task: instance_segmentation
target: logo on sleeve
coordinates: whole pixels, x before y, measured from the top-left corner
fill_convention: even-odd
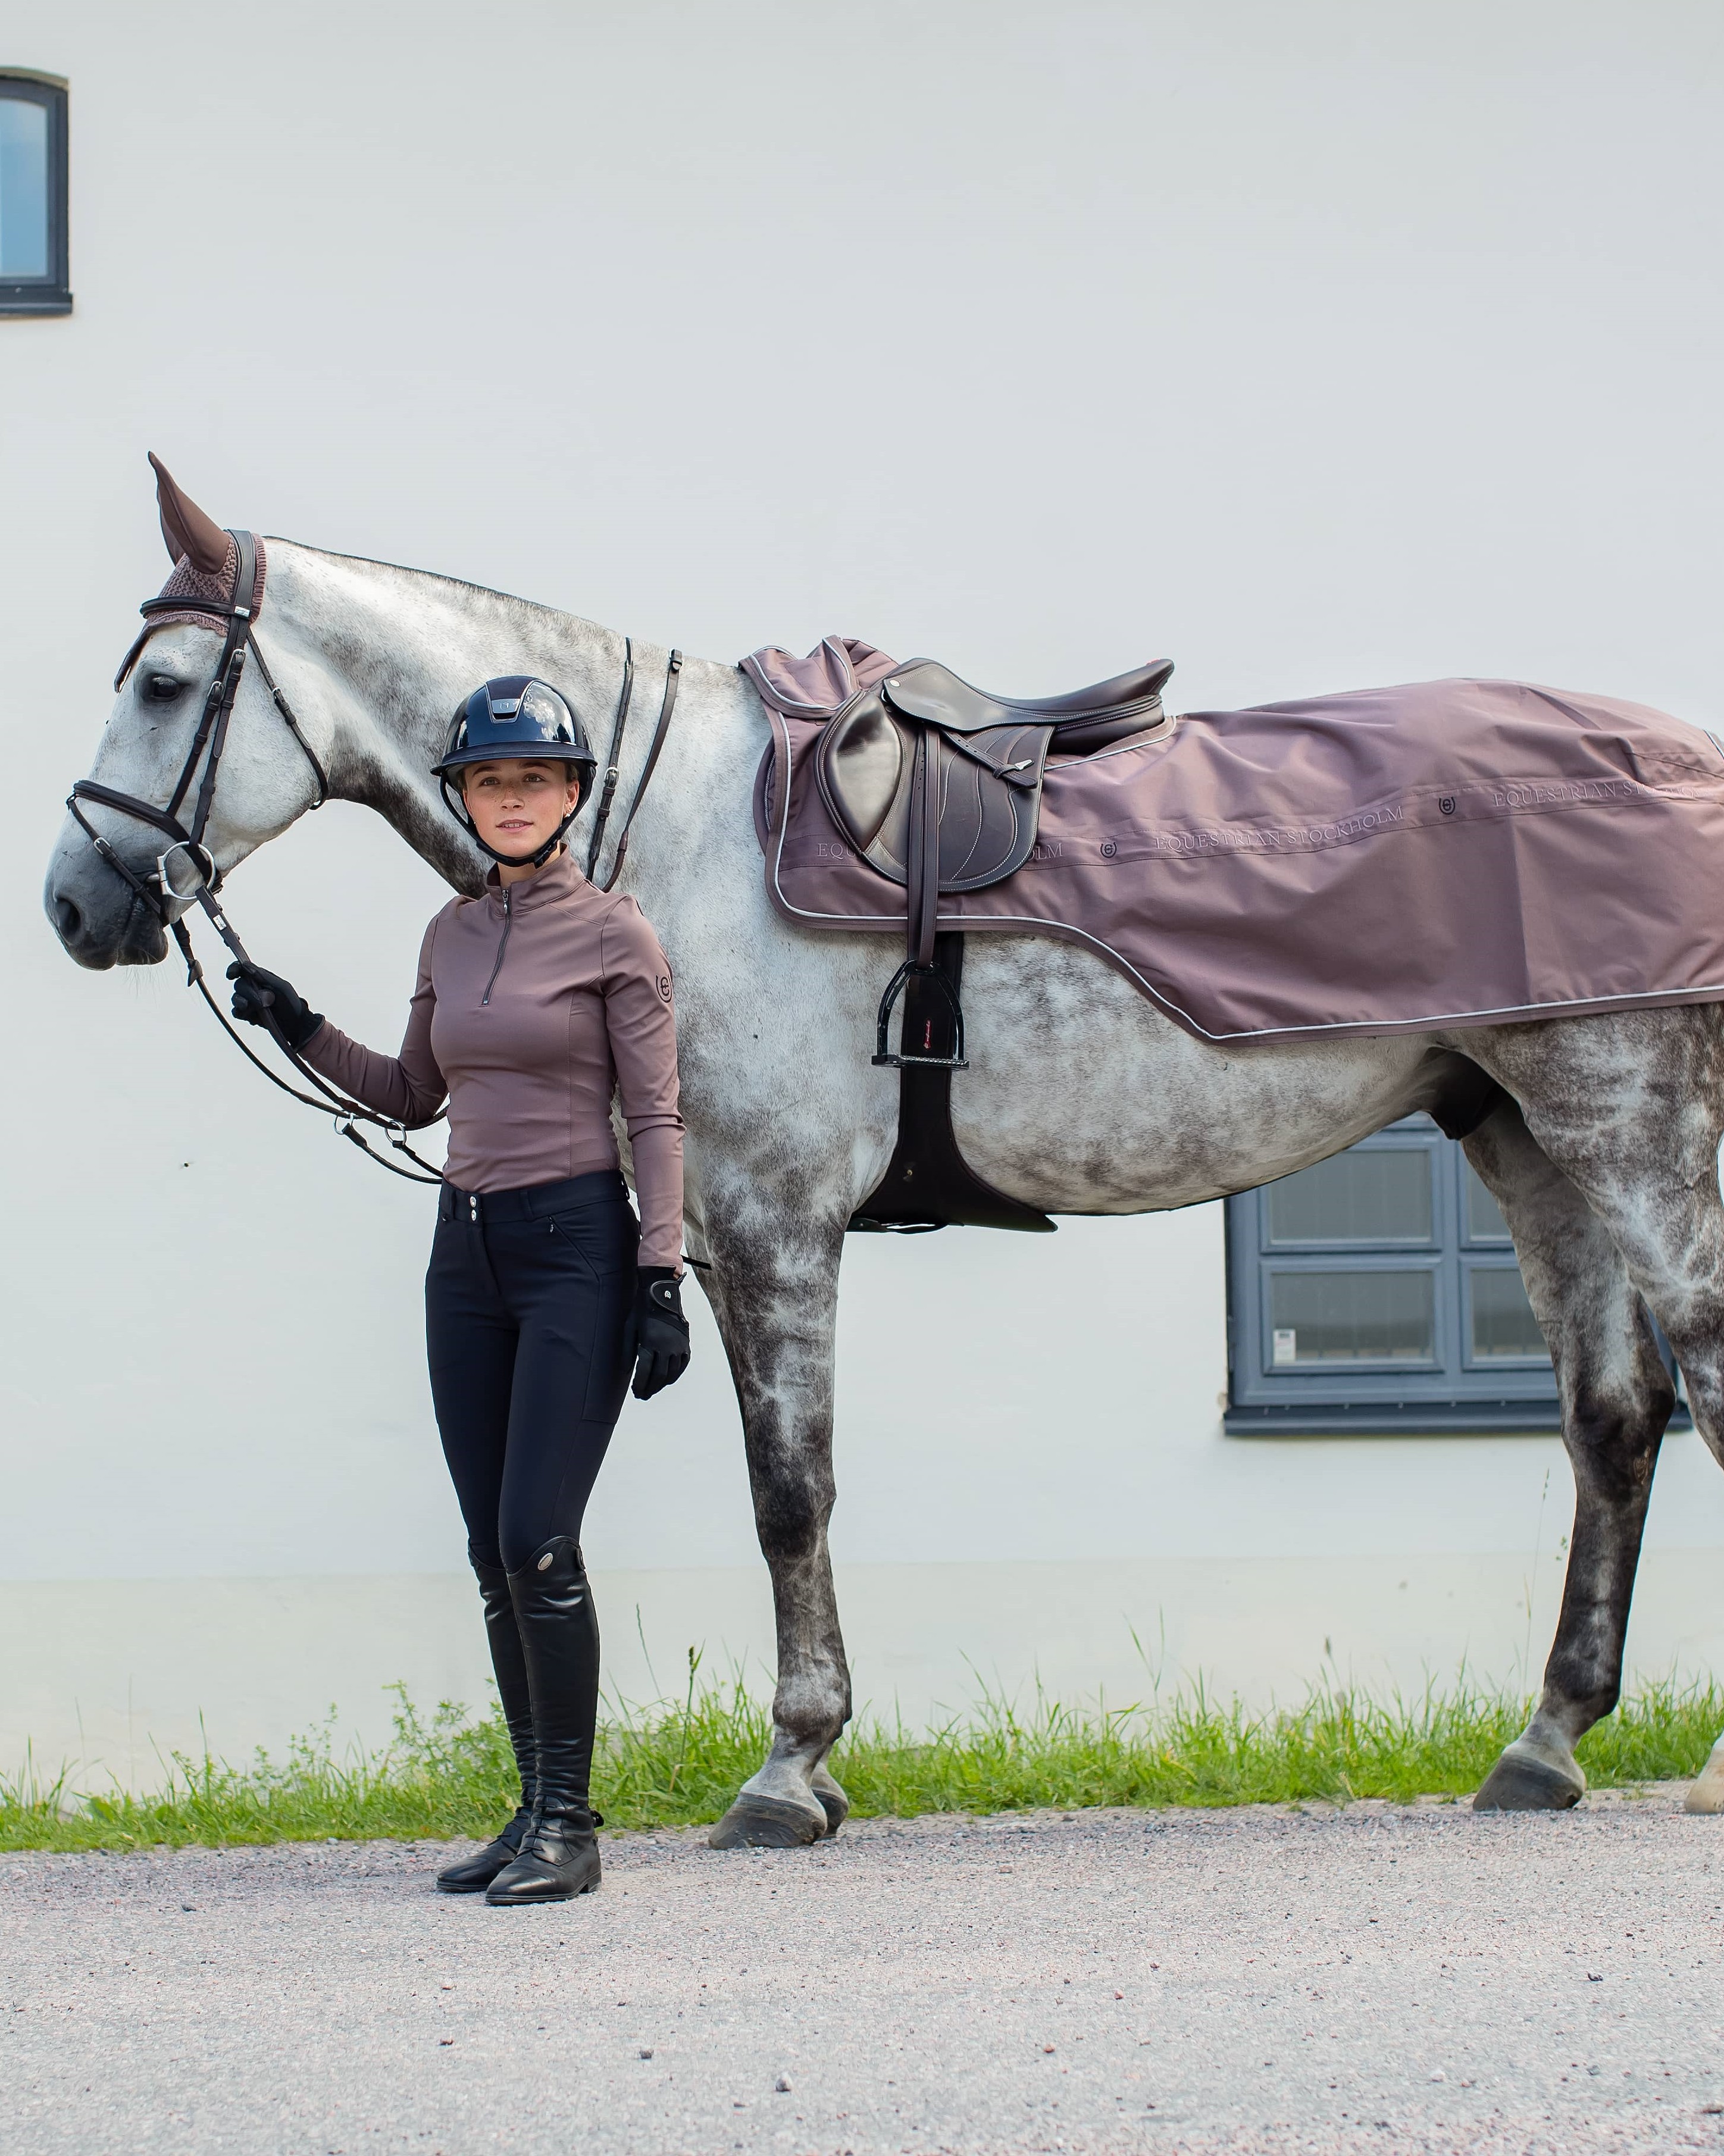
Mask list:
[[[664,1004],[670,1005],[672,1000],[672,990],[670,979],[668,973],[662,973],[657,977],[656,986],[658,994]]]

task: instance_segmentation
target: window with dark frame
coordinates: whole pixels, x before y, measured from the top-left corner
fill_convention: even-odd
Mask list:
[[[61,315],[71,311],[68,242],[68,88],[64,80],[35,71],[0,68],[0,315]]]
[[[1554,1377],[1500,1209],[1455,1143],[1421,1114],[1393,1125],[1326,1161],[1227,1202],[1230,1388],[1224,1428],[1238,1435],[1554,1430],[1561,1427]],[[1680,1407],[1672,1426],[1688,1425]]]

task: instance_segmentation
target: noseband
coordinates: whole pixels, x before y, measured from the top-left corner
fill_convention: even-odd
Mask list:
[[[330,797],[326,774],[256,642],[254,625],[258,548],[253,533],[231,532],[239,552],[234,585],[226,604],[182,594],[148,598],[139,608],[147,624],[152,615],[199,613],[226,619],[223,653],[187,755],[166,808],[88,779],[76,781],[65,804],[102,860],[118,875],[174,938],[187,968],[187,984],[196,987],[228,1035],[255,1068],[293,1099],[334,1116],[336,1128],[379,1166],[408,1180],[440,1183],[444,1178],[407,1145],[404,1127],[353,1101],[327,1084],[287,1042],[272,1012],[266,1010],[269,1032],[284,1056],[322,1098],[300,1091],[270,1070],[240,1038],[212,994],[181,914],[171,911],[197,901],[236,961],[249,968],[254,963],[217,901],[223,879],[205,841],[218,773],[248,652],[251,654],[281,716],[317,780],[314,810]],[[160,832],[171,842],[157,857],[155,877],[141,877],[90,823],[80,803],[86,801],[126,814]],[[400,1168],[374,1150],[357,1125],[374,1125],[416,1168]],[[176,888],[169,865],[178,854],[186,855],[198,880],[189,891]],[[188,827],[179,818],[201,760],[204,768]]]

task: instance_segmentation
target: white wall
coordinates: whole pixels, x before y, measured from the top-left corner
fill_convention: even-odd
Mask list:
[[[0,1240],[0,1767],[23,1748],[149,1776],[149,1741],[275,1742],[329,1703],[375,1732],[387,1679],[475,1695],[480,1650],[421,1371],[418,1292],[427,1209],[249,1077],[169,969],[83,977],[54,946],[36,893],[68,781],[88,765],[137,601],[164,573],[142,452],[153,446],[219,519],[471,577],[714,656],[850,632],[1029,693],[1172,652],[1180,705],[1198,708],[1448,672],[1505,673],[1626,695],[1719,721],[1720,19],[1690,6],[634,6],[174,5],[167,18],[103,0],[11,0],[0,58],[72,79],[74,315],[0,324],[0,704],[15,844],[0,906],[8,1232]],[[1224,1306],[1218,1212],[1066,1227],[1053,1242],[957,1232],[919,1243],[854,1242],[846,1260],[835,1546],[863,1695],[921,1714],[983,1676],[1140,1690],[1133,1625],[1161,1668],[1285,1693],[1327,1666],[1384,1680],[1537,1666],[1550,1632],[1570,1487],[1546,1439],[1245,1443],[1220,1435]],[[770,1630],[728,1388],[704,1312],[690,1379],[652,1411],[630,1409],[587,1532],[622,1689],[670,1681],[687,1645],[769,1659]],[[393,1040],[434,880],[377,822],[335,806],[244,869],[231,893],[248,941],[362,1035]],[[1724,1661],[1724,1483],[1691,1435],[1666,1447],[1632,1648],[1641,1667]]]

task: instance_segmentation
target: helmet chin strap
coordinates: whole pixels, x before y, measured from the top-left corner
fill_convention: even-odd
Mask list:
[[[464,795],[451,795],[447,778],[439,778],[439,785],[445,805],[482,851],[500,865],[541,868],[562,843],[584,805],[588,787],[578,787],[577,802],[549,839],[531,855],[519,857],[507,855],[490,844],[480,834],[464,804]]]

